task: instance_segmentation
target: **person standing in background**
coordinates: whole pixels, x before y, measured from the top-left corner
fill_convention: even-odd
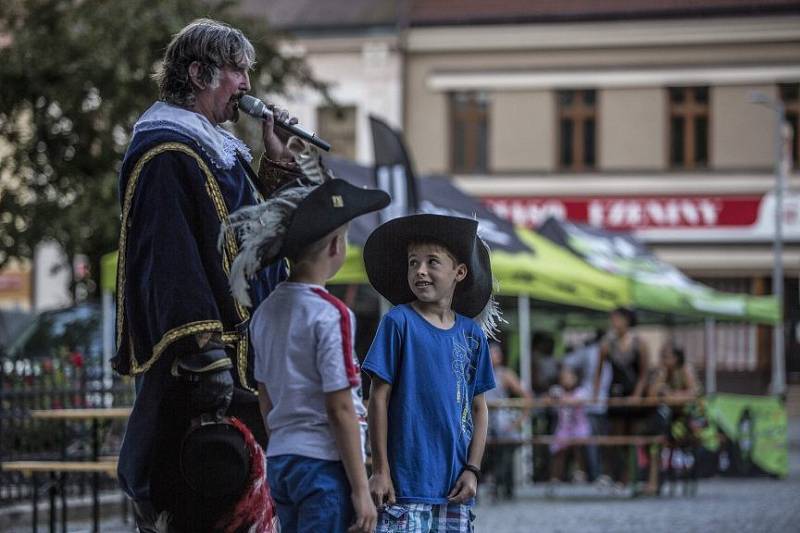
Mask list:
[[[588,404],[585,409],[591,428],[593,436],[599,436],[608,434],[607,408],[606,403],[612,377],[611,365],[607,360],[600,370],[601,374],[599,388],[595,389],[595,374],[600,364],[600,345],[605,333],[601,330],[597,330],[594,338],[586,342],[584,346],[564,357],[564,364],[580,369],[582,373],[582,387],[590,391],[591,397],[598,400],[594,403]],[[588,445],[585,447],[586,453],[586,462],[589,481],[598,481],[607,483],[609,479],[602,471],[600,458],[600,449],[595,445]]]
[[[632,309],[621,307],[610,312],[610,330],[603,339],[600,345],[600,362],[595,371],[593,388],[595,401],[600,397],[602,369],[608,361],[613,371],[609,391],[609,398],[641,398],[645,393],[649,368],[649,359],[646,345],[635,331],[637,320],[636,314]],[[638,411],[629,407],[613,407],[608,409],[609,425],[609,433],[613,435],[631,435],[635,433],[635,426],[638,421]],[[610,448],[606,456],[608,463],[606,473],[624,485],[628,482],[622,449]]]
[[[513,397],[528,399],[532,398],[532,393],[523,386],[516,372],[505,365],[506,357],[499,342],[490,342],[489,350],[495,376],[497,387],[486,392],[485,397],[487,402],[500,401]],[[513,444],[500,444],[489,449],[486,454],[487,460],[486,471],[492,477],[494,497],[512,499],[514,494],[514,454],[519,445]],[[489,439],[518,439],[522,436],[521,429],[523,424],[527,417],[525,410],[502,407],[489,407]]]

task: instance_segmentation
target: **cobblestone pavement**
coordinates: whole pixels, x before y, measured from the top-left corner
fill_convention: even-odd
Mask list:
[[[560,488],[558,497],[547,498],[542,489],[533,489],[518,496],[514,501],[495,504],[479,504],[476,509],[476,531],[491,533],[554,533],[565,532],[588,533],[617,533],[632,532],[665,533],[692,532],[779,533],[800,531],[800,443],[794,439],[790,448],[790,476],[786,480],[762,479],[722,479],[700,480],[697,495],[692,498],[681,496],[653,498],[631,498],[604,496],[587,488],[581,489]]]
[[[694,498],[672,497],[627,499],[616,497],[593,496],[548,498],[542,496],[522,495],[513,502],[490,505],[479,505],[476,509],[476,531],[493,533],[560,532],[592,533],[623,532],[671,533],[676,532],[730,532],[742,533],[757,532],[796,532],[800,529],[800,476],[796,470],[794,476],[787,480],[701,480],[697,494]]]
[[[795,452],[795,466],[789,479],[780,481],[768,479],[726,480],[701,480],[696,497],[629,498],[614,496],[603,496],[588,489],[574,491],[565,490],[556,498],[546,498],[541,490],[532,490],[509,503],[477,505],[476,533],[606,533],[645,532],[649,533],[720,532],[748,533],[753,532],[786,533],[800,531],[800,456]],[[116,519],[104,522],[102,529],[103,533],[132,533],[132,527]],[[69,525],[68,531],[74,533],[90,531],[89,522]],[[10,533],[31,531],[27,528],[12,529]]]
[[[481,503],[476,508],[476,532],[481,533],[623,533],[627,532],[668,533],[700,532],[771,533],[800,532],[800,443],[794,440],[790,454],[791,473],[787,480],[760,479],[722,479],[700,480],[697,495],[692,497],[633,498],[604,495],[588,487],[574,489],[562,486],[556,498],[547,498],[541,488],[534,488],[519,495],[514,501],[495,504]],[[101,530],[105,533],[132,533],[133,527],[116,519],[105,521]],[[68,531],[74,533],[90,531],[89,522],[70,524]],[[31,531],[29,526],[25,528],[12,528],[8,533]]]

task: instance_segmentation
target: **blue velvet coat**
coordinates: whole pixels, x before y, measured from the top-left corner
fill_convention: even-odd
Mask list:
[[[170,368],[176,357],[197,346],[194,336],[199,333],[221,333],[233,363],[236,388],[255,392],[252,370],[252,352],[247,334],[249,310],[239,305],[230,294],[227,273],[237,251],[237,244],[232,236],[226,239],[221,252],[217,246],[221,222],[229,213],[258,201],[252,173],[241,156],[230,170],[219,168],[195,141],[174,131],[157,130],[136,133],[128,149],[120,173],[122,217],[117,278],[117,352],[114,368],[122,374],[136,376],[137,395],[120,455],[119,476],[123,490],[136,500],[149,500],[149,477],[159,405],[172,379]],[[286,275],[285,262],[281,260],[249,282],[254,309]]]

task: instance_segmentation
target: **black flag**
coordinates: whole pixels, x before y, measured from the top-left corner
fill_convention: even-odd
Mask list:
[[[393,129],[380,119],[370,114],[369,118],[372,133],[374,152],[374,177],[376,186],[390,194],[392,198],[391,204],[381,212],[381,220],[385,221],[400,216],[416,213],[419,208],[419,199],[417,183],[412,165],[400,133]]]

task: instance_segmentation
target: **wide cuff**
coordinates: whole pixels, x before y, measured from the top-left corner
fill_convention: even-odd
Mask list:
[[[138,360],[131,349],[130,371],[128,375],[138,375],[147,371],[159,360],[161,356],[170,346],[191,336],[206,333],[222,333],[223,327],[221,321],[211,320],[207,320],[188,323],[172,329],[165,333],[159,341],[153,348],[147,359],[143,361]]]
[[[303,177],[303,172],[297,163],[293,161],[275,161],[269,158],[265,154],[261,156],[258,171],[259,187],[265,198],[270,197],[274,192],[292,181]]]

